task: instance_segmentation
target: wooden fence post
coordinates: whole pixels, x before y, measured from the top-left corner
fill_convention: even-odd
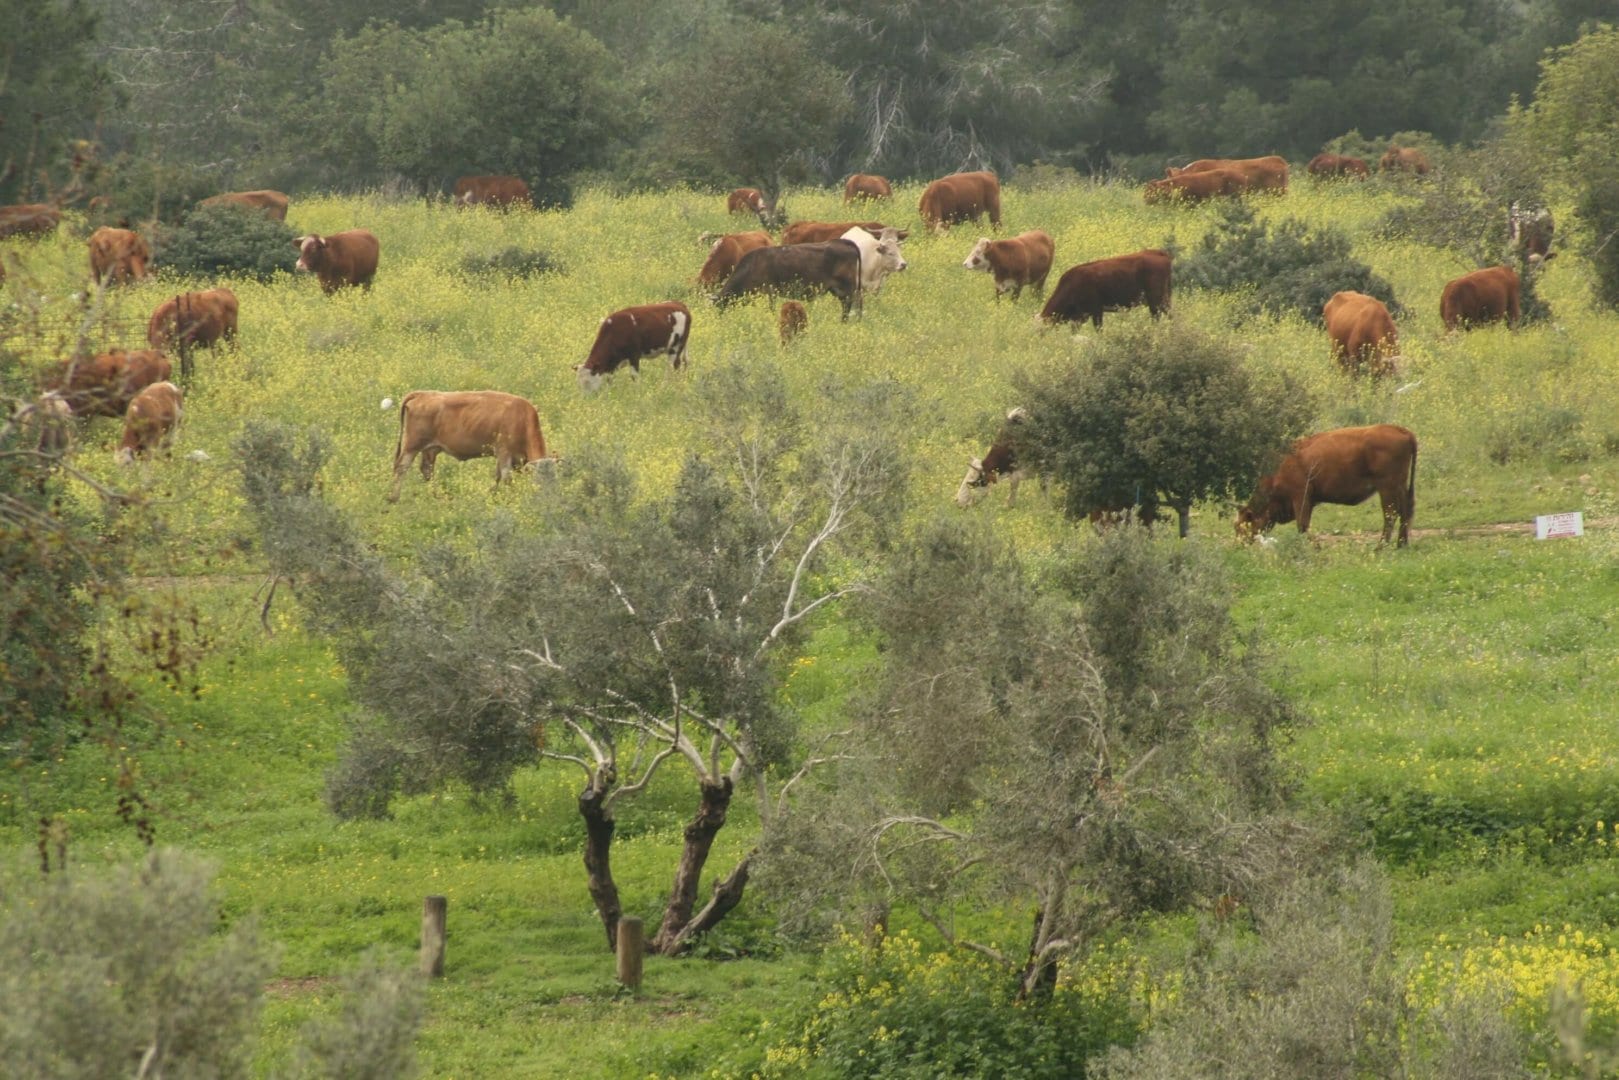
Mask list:
[[[447,931],[447,897],[440,895],[430,895],[424,898],[420,950],[420,971],[424,976],[436,978],[443,977]]]
[[[639,990],[642,981],[643,961],[645,949],[643,921],[636,917],[623,917],[618,921],[617,938],[617,977],[619,982],[632,990]]]

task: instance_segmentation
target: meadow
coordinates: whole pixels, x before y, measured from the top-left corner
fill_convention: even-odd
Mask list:
[[[284,590],[260,626],[262,579],[230,445],[249,417],[322,429],[334,447],[323,490],[386,556],[405,565],[427,542],[460,542],[492,511],[522,519],[533,499],[527,479],[491,496],[492,462],[442,462],[430,487],[412,473],[396,507],[384,503],[399,415],[379,405],[414,389],[500,389],[533,399],[552,450],[619,447],[649,492],[668,486],[693,442],[697,373],[725,362],[780,366],[800,403],[814,402],[822,379],[893,379],[915,389],[925,418],[914,433],[913,522],[948,513],[968,458],[983,452],[1012,399],[1015,371],[1082,355],[1097,332],[1038,329],[1033,300],[995,302],[989,278],[960,267],[980,229],[930,236],[918,227],[914,185],[874,215],[912,230],[903,271],[847,323],[830,297],[809,303],[809,333],[784,351],[763,301],[717,313],[694,288],[702,233],[749,229],[714,193],[583,194],[571,211],[505,215],[374,196],[294,198],[288,221],[302,233],[368,227],[383,241],[376,288],[325,297],[310,278],[230,282],[242,302],[240,349],[201,357],[176,456],[136,467],[160,499],[138,557],[145,588],[196,603],[211,641],[195,696],[140,682],[146,712],[129,745],[154,796],[158,839],[214,858],[228,918],[254,917],[281,950],[262,1025],[260,1068],[279,1064],[299,1022],[331,1006],[332,981],[370,947],[412,963],[423,894],[450,897],[449,976],[433,986],[419,1053],[429,1076],[747,1075],[812,996],[818,957],[777,940],[767,907],[753,897],[689,959],[650,958],[642,994],[619,993],[580,869],[575,773],[548,768],[520,773],[511,803],[479,802],[456,790],[402,800],[387,822],[337,822],[321,803],[323,776],[341,749],[348,703],[343,672]],[[1229,506],[1198,506],[1189,542],[1213,547],[1230,567],[1237,615],[1277,657],[1280,684],[1313,721],[1287,750],[1306,803],[1356,822],[1396,875],[1398,944],[1418,1000],[1450,981],[1502,982],[1522,1023],[1543,1032],[1544,995],[1562,971],[1581,981],[1602,1030],[1619,1028],[1619,765],[1614,730],[1615,492],[1619,492],[1619,317],[1591,307],[1586,266],[1565,249],[1538,286],[1556,318],[1513,332],[1501,326],[1445,338],[1437,308],[1443,282],[1471,268],[1443,252],[1372,231],[1403,189],[1382,183],[1295,188],[1259,211],[1341,229],[1403,304],[1400,377],[1377,384],[1348,382],[1330,361],[1324,332],[1296,318],[1234,320],[1238,297],[1179,290],[1172,316],[1232,334],[1255,369],[1290,372],[1316,403],[1316,429],[1386,420],[1410,427],[1421,441],[1415,541],[1408,551],[1375,550],[1376,504],[1318,510],[1312,542],[1286,531],[1267,549],[1235,542]],[[1135,186],[1100,184],[1006,189],[1002,234],[1042,227],[1056,238],[1056,268],[1173,241],[1187,251],[1212,227],[1212,208],[1145,207]],[[86,745],[50,762],[18,762],[0,784],[5,873],[33,873],[36,819],[61,816],[79,862],[133,855],[140,844],[110,813],[113,778],[104,753]],[[86,273],[82,239],[66,228],[54,239],[6,246],[25,264],[0,290],[0,301],[38,305],[39,320],[0,330],[29,366],[57,358],[77,325]],[[581,394],[572,371],[610,310],[663,299],[685,299],[695,313],[686,375],[653,361],[594,395]],[[689,806],[686,789],[670,781],[625,808],[614,861],[627,912],[652,915],[660,906]],[[783,693],[806,714],[833,716],[870,650],[835,621],[818,632]],[[1034,556],[1090,542],[1029,484],[1013,509],[995,488],[973,509]],[[189,282],[163,277],[110,295],[98,342],[137,347],[150,310]],[[464,274],[461,260],[513,246],[547,251],[561,271],[508,282]],[[77,451],[87,474],[114,481],[117,424],[98,420]],[[1537,544],[1524,529],[1535,514],[1584,509],[1587,537]],[[794,190],[783,200],[795,219],[849,218],[833,191]],[[726,868],[751,840],[753,813],[739,798],[712,865]],[[80,485],[72,496],[99,515],[95,494]]]

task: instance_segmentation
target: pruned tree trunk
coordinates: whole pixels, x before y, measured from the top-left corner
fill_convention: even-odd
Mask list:
[[[697,812],[684,831],[684,844],[661,927],[649,946],[649,952],[666,955],[678,950],[694,908],[698,884],[715,836],[724,825],[733,790],[731,778],[723,776],[717,781],[704,780],[700,784],[700,800]]]
[[[609,950],[616,950],[618,925],[622,912],[619,897],[610,866],[610,850],[616,824],[603,806],[605,792],[594,782],[582,791],[578,799],[578,807],[586,828],[584,859],[588,882],[588,889],[605,927]]]
[[[1188,537],[1190,524],[1189,504],[1185,505],[1180,505],[1175,507],[1178,516],[1179,530],[1179,537],[1183,539]]]
[[[677,955],[685,950],[691,942],[715,926],[740,903],[749,875],[754,852],[749,852],[726,878],[714,884],[712,896],[703,909],[697,913],[668,945],[664,951],[664,955]]]
[[[1045,908],[1038,908],[1035,912],[1028,960],[1021,974],[1018,1000],[1041,999],[1049,998],[1055,989],[1057,978],[1057,968],[1055,955],[1044,948],[1045,935],[1043,931],[1046,914]]]

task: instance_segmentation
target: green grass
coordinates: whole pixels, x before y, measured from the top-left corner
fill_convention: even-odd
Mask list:
[[[1037,331],[1032,301],[994,303],[989,280],[958,267],[977,232],[907,240],[908,269],[868,303],[865,319],[841,324],[834,300],[810,304],[811,331],[784,357],[764,304],[715,313],[690,284],[704,256],[697,233],[744,228],[714,195],[677,192],[619,198],[585,192],[573,212],[501,215],[368,199],[295,199],[289,219],[301,232],[368,226],[383,239],[382,267],[374,291],[326,297],[307,279],[235,284],[243,313],[240,351],[202,357],[179,448],[211,455],[139,467],[163,500],[141,547],[139,572],[179,579],[148,584],[197,604],[212,644],[193,696],[141,681],[145,713],[124,734],[154,807],[158,838],[213,857],[228,918],[256,917],[281,954],[262,1029],[261,1069],[282,1061],[299,1022],[331,1006],[332,980],[372,946],[411,964],[423,894],[450,896],[449,976],[433,987],[420,1052],[429,1076],[685,1076],[750,1068],[775,1024],[812,995],[816,956],[785,949],[753,896],[697,958],[650,961],[642,995],[620,996],[580,863],[575,773],[558,764],[520,774],[510,803],[452,790],[401,800],[391,821],[338,823],[322,806],[323,775],[339,755],[350,705],[342,671],[325,645],[304,635],[297,600],[282,587],[264,632],[255,595],[263,576],[230,462],[230,442],[250,416],[321,427],[334,441],[323,490],[387,556],[406,564],[426,542],[463,541],[493,505],[522,519],[531,506],[524,483],[491,498],[492,464],[443,462],[430,489],[412,475],[397,508],[383,502],[398,416],[377,406],[416,388],[499,388],[533,398],[552,447],[568,455],[593,442],[622,446],[647,491],[669,483],[692,440],[696,381],[657,364],[585,397],[572,379],[602,316],[619,306],[673,297],[693,304],[692,374],[729,359],[782,366],[799,401],[811,404],[821,376],[894,377],[915,388],[927,416],[913,436],[915,520],[946,512],[967,458],[988,445],[1019,367],[1082,353],[1094,332]],[[1378,183],[1296,189],[1262,209],[1344,229],[1410,310],[1399,326],[1409,370],[1390,386],[1349,385],[1335,372],[1322,331],[1295,320],[1246,322],[1232,331],[1256,367],[1288,370],[1315,396],[1319,427],[1387,420],[1410,425],[1421,439],[1417,527],[1442,531],[1586,508],[1591,536],[1538,544],[1518,534],[1422,534],[1408,551],[1374,551],[1375,506],[1321,508],[1313,528],[1337,541],[1312,544],[1288,532],[1264,550],[1234,543],[1228,507],[1197,507],[1193,542],[1217,545],[1234,573],[1236,614],[1280,660],[1278,681],[1312,721],[1288,750],[1306,800],[1356,823],[1397,873],[1400,947],[1413,957],[1464,932],[1511,936],[1563,921],[1619,945],[1619,754],[1614,747],[1616,565],[1608,518],[1619,478],[1619,319],[1588,306],[1586,267],[1565,252],[1540,287],[1559,317],[1551,325],[1441,337],[1437,298],[1444,281],[1468,268],[1414,244],[1373,239],[1369,229],[1399,196]],[[127,856],[140,846],[111,813],[117,775],[101,748],[83,745],[52,761],[15,766],[0,786],[0,835],[17,873],[32,872],[37,818],[66,819],[79,862]],[[1212,221],[1212,211],[1144,207],[1135,188],[1007,192],[1005,233],[1041,226],[1056,237],[1058,267],[1176,239],[1189,247]],[[655,918],[662,905],[692,796],[675,771],[624,809],[613,861],[627,911]],[[0,342],[40,366],[64,351],[85,269],[82,240],[66,232],[44,243],[15,245],[28,267],[0,290],[0,301],[23,300],[31,279],[47,296],[40,323],[0,322]],[[854,626],[825,623],[793,668],[783,695],[813,725],[830,724],[876,654]],[[1034,556],[1087,541],[1031,485],[1013,510],[995,490],[976,508]],[[511,282],[464,276],[461,260],[512,246],[548,251],[566,270]],[[170,279],[113,294],[108,344],[139,344],[148,312],[180,285]],[[710,866],[726,870],[757,834],[755,811],[740,797]],[[89,474],[111,480],[117,424],[97,421],[78,451]],[[1225,325],[1230,299],[1182,291],[1174,317]],[[786,199],[799,218],[843,219],[837,194],[804,190]],[[917,188],[904,188],[879,218],[914,228]],[[1022,926],[1025,911],[977,913]]]

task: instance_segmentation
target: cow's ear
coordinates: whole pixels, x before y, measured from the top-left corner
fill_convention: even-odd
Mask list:
[[[898,240],[903,241],[909,236],[909,229],[900,229],[896,231],[896,236]]]
[[[301,248],[303,244],[310,237],[304,236],[296,238],[292,241],[293,246],[296,247]]]

